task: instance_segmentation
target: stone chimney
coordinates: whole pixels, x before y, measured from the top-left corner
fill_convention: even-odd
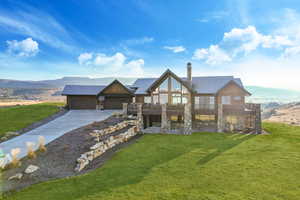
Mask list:
[[[187,80],[191,85],[192,81],[192,65],[189,61],[187,64]]]

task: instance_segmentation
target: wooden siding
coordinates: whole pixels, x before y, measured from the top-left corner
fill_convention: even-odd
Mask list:
[[[106,94],[131,94],[128,92],[129,91],[125,89],[124,86],[117,82],[114,83],[106,88],[100,93],[105,95]]]
[[[68,95],[67,98],[67,104],[69,109],[96,109],[97,101],[96,96],[88,95]]]
[[[122,109],[123,103],[132,103],[132,97],[130,96],[126,97],[122,96],[123,97],[117,96],[106,96],[104,102],[104,109]]]
[[[230,83],[220,91],[219,92],[217,95],[217,104],[221,104],[221,100],[222,96],[231,96],[231,104],[233,105],[244,104],[245,102],[245,96],[249,95],[245,92],[245,91],[235,84],[234,83]],[[241,100],[234,100],[233,96],[240,96],[241,98]]]
[[[144,103],[144,95],[138,95],[134,98],[136,98],[136,103]]]

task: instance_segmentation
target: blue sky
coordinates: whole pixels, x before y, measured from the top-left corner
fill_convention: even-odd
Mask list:
[[[300,81],[298,77],[300,73],[300,3],[295,0],[259,0],[214,0],[208,1],[190,0],[186,1],[122,0],[118,1],[104,0],[91,0],[85,1],[71,0],[67,1],[57,0],[39,0],[15,1],[0,0],[0,78],[9,79],[32,80],[54,79],[66,76],[111,77],[124,77],[159,76],[167,67],[183,77],[186,73],[185,64],[192,61],[194,76],[231,75],[241,77],[246,85],[256,85],[300,90]]]

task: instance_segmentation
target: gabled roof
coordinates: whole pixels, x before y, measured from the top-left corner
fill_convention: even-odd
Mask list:
[[[243,86],[241,81],[238,77],[237,79],[234,79],[225,84],[223,87],[218,90],[218,92],[219,92],[227,86],[232,83],[236,85],[238,86],[236,87],[238,87],[246,93],[246,94],[251,95],[251,93],[246,90]]]
[[[66,85],[63,90],[62,93],[62,95],[97,95],[107,88],[113,84],[118,83],[122,85],[126,91],[127,91],[131,94],[133,94],[135,90],[131,88],[131,86],[124,85],[120,82],[117,80],[115,80],[108,85]]]
[[[98,86],[100,85],[66,85],[63,90],[62,93],[62,95],[96,95],[100,93],[106,86],[102,85]]]
[[[211,76],[209,77],[193,77],[192,80],[193,88],[197,93],[202,94],[214,94],[216,93],[231,81],[233,81],[237,83],[242,89],[243,87],[241,80],[239,78],[235,78],[232,76]]]
[[[147,90],[148,90],[148,92],[152,89],[153,89],[154,86],[155,88],[157,84],[161,81],[165,79],[165,77],[170,76],[171,76],[175,79],[183,84],[187,89],[192,90],[191,86],[189,84],[179,77],[169,69],[167,69],[162,75],[153,82]]]
[[[134,94],[134,90],[129,87],[124,85],[119,81],[116,79],[114,81],[109,84],[110,85],[104,86],[106,87],[102,89],[101,92],[103,92],[108,88],[114,84],[119,84],[127,91],[129,92],[127,93]]]
[[[208,77],[192,77],[192,88],[196,93],[201,94],[215,94],[221,89],[227,85],[230,81],[234,81],[235,83],[249,94],[251,94],[249,92],[245,90],[241,81],[239,78],[235,78],[232,76],[210,76]],[[132,86],[138,88],[135,93],[135,94],[139,95],[148,94],[148,92],[147,92],[151,86],[155,85],[155,84],[166,72],[159,78],[141,78],[136,80]],[[187,84],[187,78],[185,77],[180,79],[183,81],[181,82]]]

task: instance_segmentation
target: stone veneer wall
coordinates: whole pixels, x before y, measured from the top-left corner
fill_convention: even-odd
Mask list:
[[[170,126],[170,120],[168,119],[167,112],[167,104],[162,104],[161,107],[162,107],[161,120],[161,132],[165,133],[169,132],[171,127]]]
[[[125,142],[131,138],[132,137],[138,134],[137,127],[138,121],[136,120],[129,120],[118,123],[114,126],[111,126],[105,129],[100,130],[96,130],[89,134],[94,137],[97,143],[90,147],[90,151],[83,153],[77,160],[77,164],[74,170],[79,172],[79,171],[83,170],[86,166],[96,158],[102,155],[103,153],[112,148],[116,145]],[[133,126],[124,132],[114,136],[111,136],[106,139],[101,141],[101,137],[108,135],[114,132],[122,129],[127,127],[129,126]]]

